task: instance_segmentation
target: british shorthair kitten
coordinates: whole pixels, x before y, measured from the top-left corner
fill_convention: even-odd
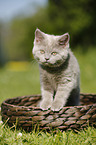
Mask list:
[[[51,108],[53,111],[57,111],[61,109],[64,106],[68,106],[79,105],[80,85],[80,72],[78,63],[75,57],[69,47],[69,34],[67,33],[63,34],[65,35],[57,36],[46,34],[38,29],[36,29],[35,33],[35,37],[33,51],[34,58],[38,61],[39,65],[40,73],[40,79],[41,87],[42,99],[39,105],[44,110],[45,110],[51,107]]]

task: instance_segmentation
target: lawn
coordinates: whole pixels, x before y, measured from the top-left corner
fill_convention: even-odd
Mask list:
[[[32,66],[31,64],[27,64],[23,67],[22,68],[22,63],[20,64],[16,63],[14,63],[15,67],[13,69],[13,62],[9,63],[5,66],[5,67],[0,70],[0,99],[1,97],[0,102],[1,105],[1,102],[5,100],[6,98],[10,98],[18,96],[22,96],[26,95],[37,94],[39,93],[40,95],[40,86],[39,73],[39,69],[37,64],[32,63]],[[22,69],[20,67],[21,64]]]
[[[90,93],[96,93],[96,55],[95,57],[96,53],[96,48],[91,48],[87,50],[89,51],[85,52],[80,51],[80,47],[79,49],[76,49],[78,50],[74,52],[75,55],[78,60],[80,67],[81,76],[80,74],[81,78],[81,92]]]
[[[31,133],[27,133],[23,131],[19,130],[14,130],[10,129],[7,125],[1,123],[0,121],[0,145],[27,145],[46,145],[44,144],[53,145],[84,145],[95,145],[96,143],[96,129],[89,127],[85,130],[79,131],[77,134],[72,131],[60,132],[59,130],[57,134],[51,133],[38,132],[32,131]],[[35,63],[25,63],[27,62],[17,63],[12,62],[7,64],[6,65],[5,67],[0,69],[0,104],[7,98],[12,98],[12,97],[28,95],[36,94],[40,94],[40,86],[39,71],[38,66],[35,61]],[[96,56],[95,58],[96,53],[96,49],[94,47],[93,51],[89,50],[88,52],[84,53],[81,52],[80,49],[75,51],[74,53],[78,60],[80,66],[81,74],[81,92],[88,93],[96,93]]]
[[[47,133],[41,132],[37,132],[33,131],[29,133],[27,133],[23,131],[22,132],[19,130],[13,130],[8,127],[0,125],[0,145],[96,145],[96,129],[90,128],[90,126],[87,130],[83,130],[77,133],[72,132],[74,131],[66,132],[62,132],[58,131],[58,133],[54,134],[55,133],[51,133],[45,132]]]

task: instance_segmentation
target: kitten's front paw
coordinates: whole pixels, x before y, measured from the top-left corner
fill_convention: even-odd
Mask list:
[[[51,107],[51,103],[48,102],[48,99],[47,101],[45,100],[43,101],[41,101],[40,106],[40,107],[42,110],[46,110]]]
[[[63,107],[64,103],[57,101],[55,101],[52,103],[51,110],[56,111],[58,111]]]

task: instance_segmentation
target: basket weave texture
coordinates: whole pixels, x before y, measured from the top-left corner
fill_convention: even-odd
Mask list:
[[[38,102],[41,98],[41,95],[23,96],[5,100],[1,105],[1,109],[2,119],[5,123],[6,119],[9,126],[13,126],[13,124],[17,124],[17,127],[23,128],[24,130],[31,131],[34,127],[39,126],[39,129],[42,130],[42,129],[47,130],[51,130],[52,128],[57,129],[64,130],[68,130],[81,129],[89,125],[94,126],[96,126],[96,94],[80,94],[80,101],[81,105],[80,106],[64,107],[58,111],[52,111],[51,109],[45,110],[40,109],[42,108],[36,107],[36,106]]]

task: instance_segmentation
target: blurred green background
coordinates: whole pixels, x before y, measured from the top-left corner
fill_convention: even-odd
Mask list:
[[[35,94],[40,93],[40,86],[39,73],[38,64],[34,60],[32,53],[31,54],[32,50],[34,38],[34,33],[36,28],[40,29],[46,33],[52,34],[59,35],[69,32],[70,36],[70,46],[76,57],[79,63],[81,72],[81,92],[90,93],[96,93],[96,40],[96,0],[67,0],[68,1],[60,0],[28,0],[31,2],[25,5],[23,9],[14,15],[10,18],[6,17],[0,19],[0,103],[5,99],[17,96]],[[5,7],[4,12],[6,12],[12,8],[14,9],[14,4],[12,5],[12,0],[9,0],[9,7],[4,6]],[[16,6],[22,5],[21,0],[17,1]],[[2,5],[3,5],[3,1],[0,1],[0,5],[3,9]],[[2,11],[1,16],[4,14]]]

